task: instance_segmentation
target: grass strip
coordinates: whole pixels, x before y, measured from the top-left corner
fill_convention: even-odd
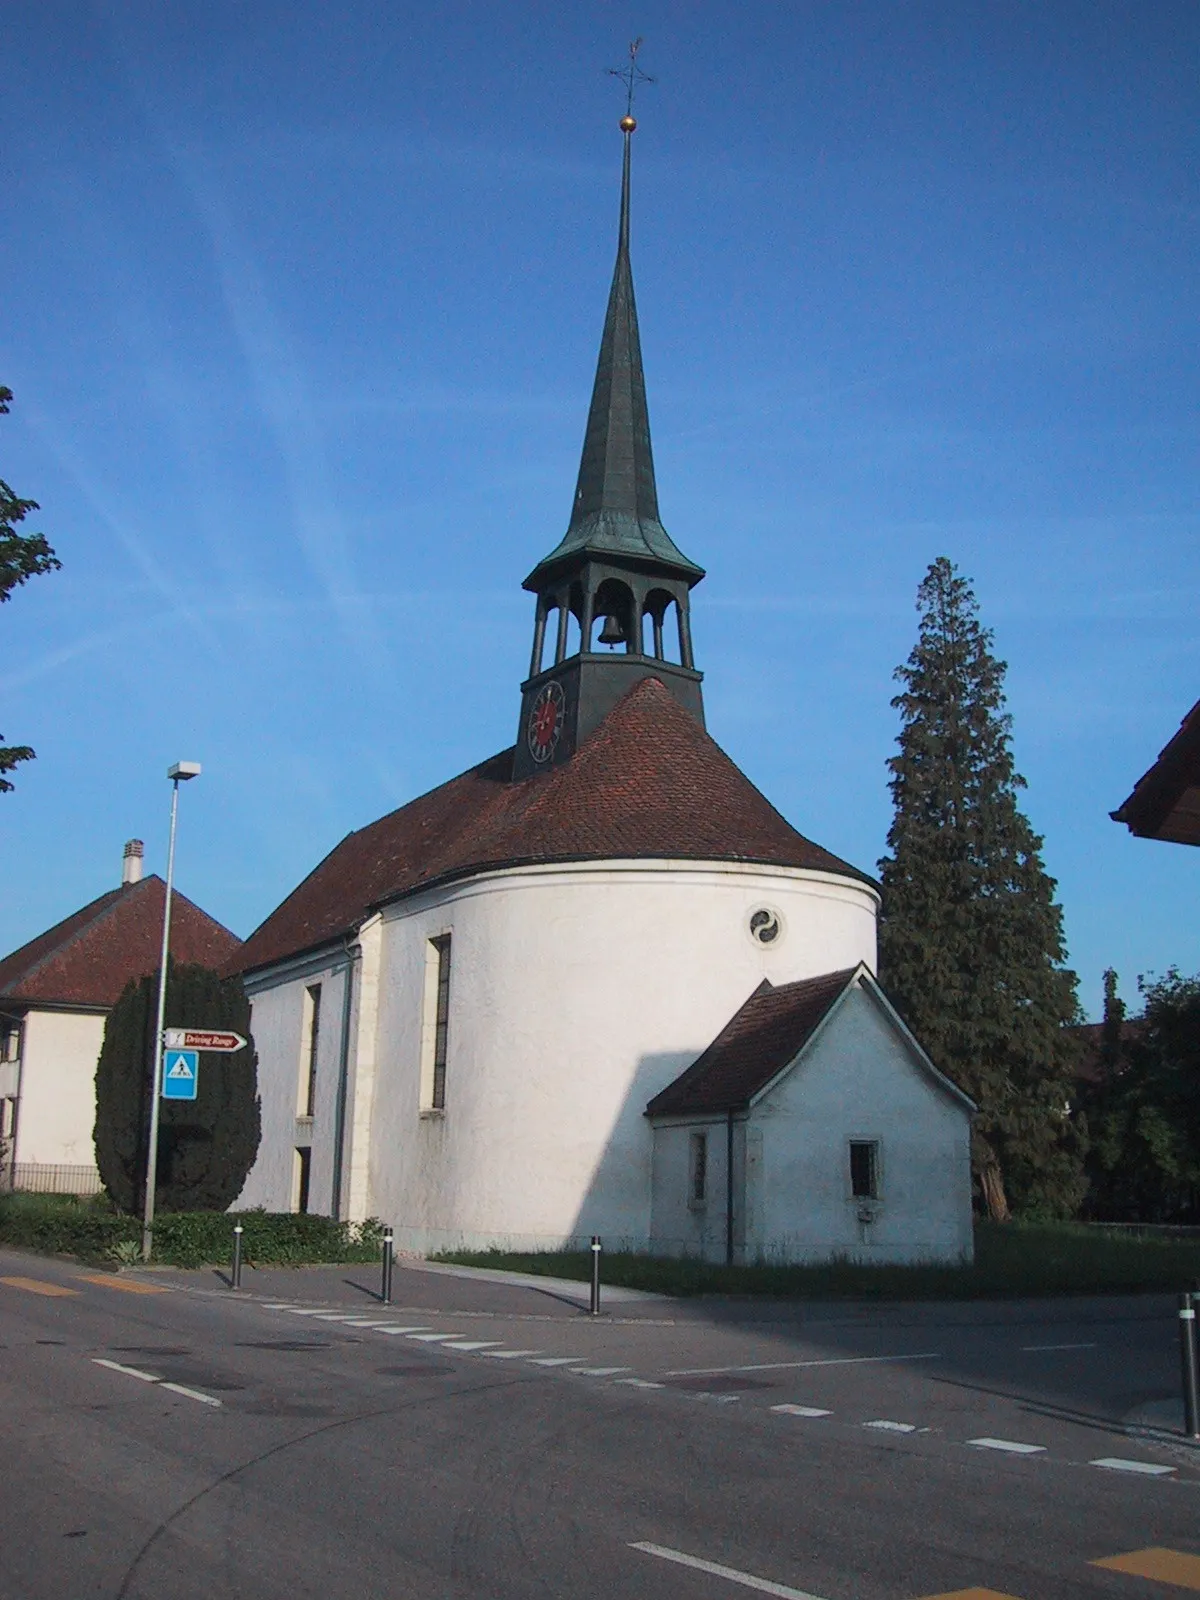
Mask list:
[[[967,1266],[866,1265],[841,1259],[818,1265],[757,1264],[731,1267],[701,1261],[604,1250],[602,1274],[604,1283],[676,1296],[711,1294],[823,1299],[927,1300],[1173,1292],[1200,1284],[1200,1238],[1129,1237],[1079,1223],[979,1223],[975,1227],[975,1261]],[[584,1281],[590,1277],[590,1251],[515,1253],[494,1250],[439,1252],[431,1260]]]

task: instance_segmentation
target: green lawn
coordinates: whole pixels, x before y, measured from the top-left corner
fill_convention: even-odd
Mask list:
[[[834,1298],[918,1300],[1177,1291],[1200,1287],[1200,1236],[1183,1239],[1117,1235],[1081,1224],[977,1223],[975,1263],[969,1267],[863,1266],[841,1261],[819,1266],[766,1265],[727,1267],[694,1261],[604,1252],[601,1275],[605,1283],[682,1296],[704,1294],[755,1295],[823,1299]],[[591,1272],[589,1252],[526,1254],[459,1251],[435,1255],[434,1260],[586,1281]]]

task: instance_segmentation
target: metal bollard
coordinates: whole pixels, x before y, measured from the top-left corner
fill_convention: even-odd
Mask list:
[[[389,1229],[385,1232],[382,1249],[381,1302],[385,1305],[390,1305],[392,1300],[393,1251],[394,1233]]]
[[[1193,1294],[1185,1292],[1179,1295],[1179,1313],[1180,1345],[1184,1410],[1184,1434],[1191,1439],[1200,1438],[1200,1371],[1198,1367],[1195,1328],[1196,1313]]]
[[[240,1223],[235,1225],[233,1232],[233,1248],[232,1265],[230,1279],[230,1288],[235,1290],[241,1287],[243,1235],[243,1227]]]
[[[600,1236],[592,1236],[591,1241],[592,1264],[591,1273],[590,1306],[590,1314],[595,1317],[600,1311],[600,1262],[602,1247]]]

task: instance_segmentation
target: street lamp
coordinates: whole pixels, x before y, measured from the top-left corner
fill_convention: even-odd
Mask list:
[[[151,1257],[157,1168],[157,1145],[159,1126],[167,972],[179,785],[200,775],[202,766],[196,762],[178,761],[168,769],[167,776],[173,783],[161,954],[158,989],[150,1122],[143,1218],[142,1257],[147,1262]]]

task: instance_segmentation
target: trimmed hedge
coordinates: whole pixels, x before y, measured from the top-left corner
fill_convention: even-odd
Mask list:
[[[277,1214],[253,1210],[244,1212],[161,1213],[155,1220],[153,1262],[183,1267],[227,1264],[231,1257],[234,1224],[243,1225],[243,1260],[251,1266],[368,1262],[380,1258],[384,1228],[375,1220],[352,1224],[317,1215]],[[65,1196],[16,1194],[0,1197],[0,1244],[51,1254],[63,1254],[89,1261],[132,1264],[140,1258],[141,1221],[115,1211],[104,1197],[85,1201]]]

